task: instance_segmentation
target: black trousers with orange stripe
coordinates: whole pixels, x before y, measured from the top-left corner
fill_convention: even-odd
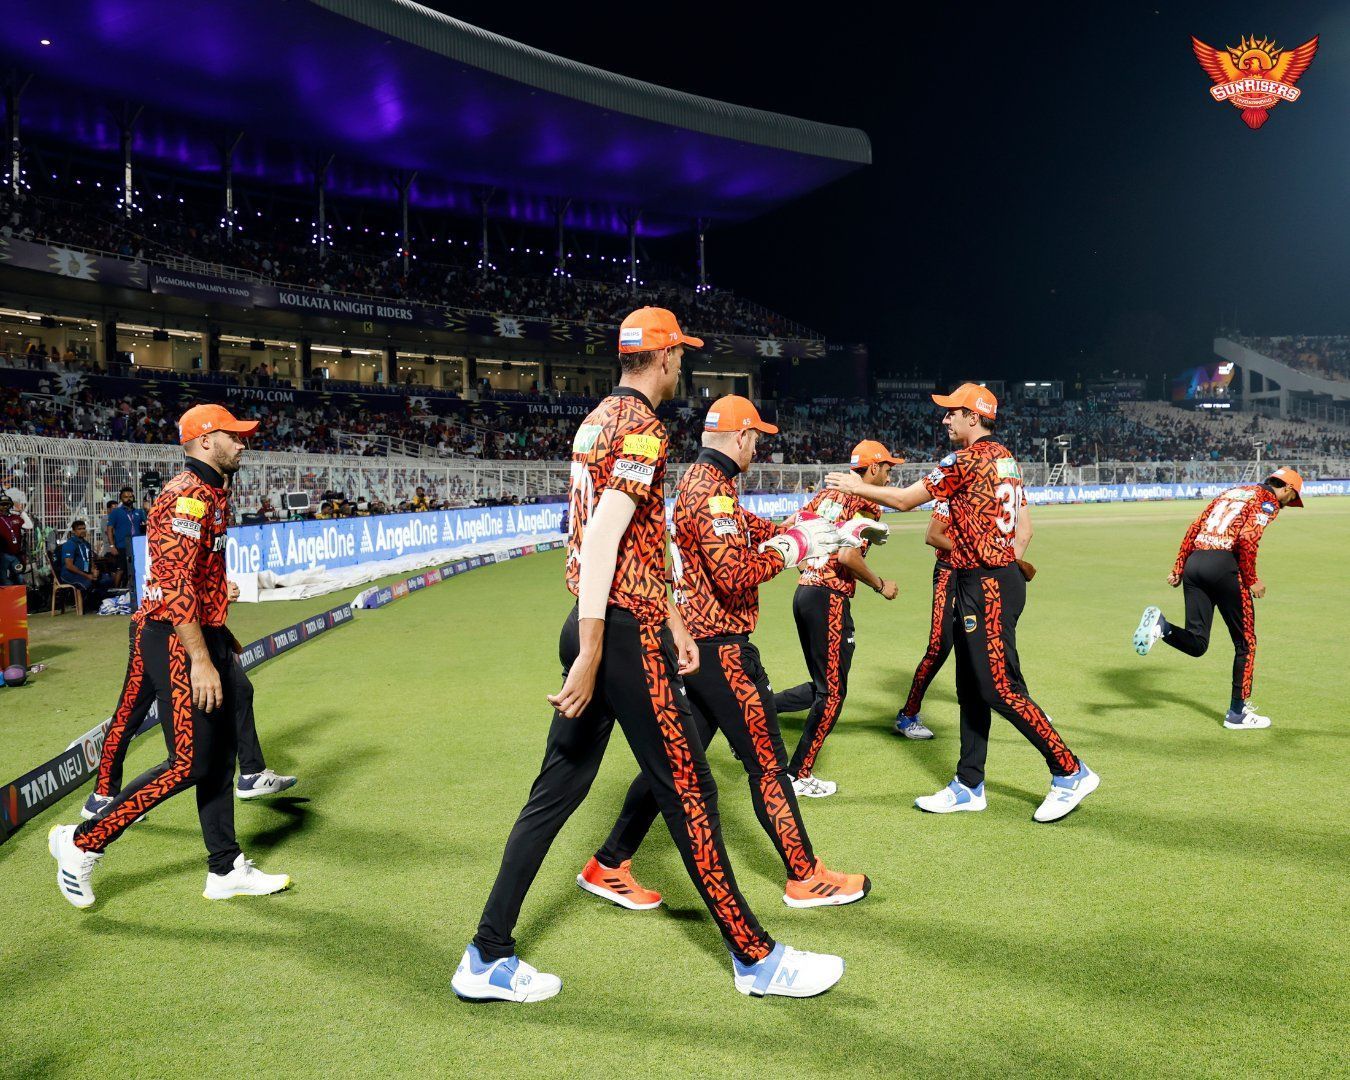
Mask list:
[[[789,764],[791,776],[810,776],[825,740],[842,712],[854,648],[855,633],[849,598],[826,587],[799,585],[794,594],[793,613],[811,681],[778,693],[775,699],[776,712],[782,714],[810,709],[804,728]]]
[[[755,813],[782,858],[789,880],[804,880],[812,874],[816,859],[801,816],[788,769],[788,760],[774,710],[772,690],[757,649],[745,635],[729,635],[699,640],[700,669],[684,679],[701,742],[706,747],[716,732],[721,731],[746,770]],[[602,866],[616,867],[634,855],[660,811],[645,774],[640,773],[631,784],[616,825],[596,856]]]
[[[926,651],[916,668],[911,686],[905,702],[900,711],[903,716],[914,717],[919,714],[927,688],[945,662],[953,647],[952,629],[953,591],[951,586],[954,572],[948,564],[938,561],[934,565],[932,609],[930,624],[930,635]]]
[[[1169,626],[1162,638],[1167,644],[1191,656],[1203,656],[1208,648],[1215,606],[1227,626],[1234,646],[1231,695],[1233,704],[1246,702],[1251,697],[1256,649],[1254,606],[1249,590],[1242,585],[1236,558],[1230,551],[1194,551],[1188,556],[1183,570],[1182,581],[1186,614],[1185,628]]]
[[[1032,699],[1022,677],[1016,646],[1016,625],[1025,604],[1026,581],[1016,564],[997,569],[981,568],[955,570],[955,597],[952,633],[955,640],[957,693],[961,724],[961,753],[956,778],[971,788],[984,782],[992,711],[1004,716],[1042,754],[1053,775],[1069,775],[1078,770],[1078,763],[1044,711]]]
[[[114,796],[121,792],[124,762],[132,741],[140,729],[156,700],[154,689],[146,678],[140,649],[141,623],[133,618],[129,627],[130,642],[128,667],[121,694],[104,739],[94,792],[101,796]],[[239,767],[242,774],[259,773],[266,767],[257,734],[254,712],[254,688],[237,657],[232,655],[229,674]]]
[[[525,897],[556,834],[583,801],[599,769],[614,724],[617,720],[647,781],[694,884],[719,927],[731,952],[750,964],[767,956],[776,945],[755,918],[735,882],[721,836],[716,786],[706,760],[703,742],[686,700],[673,641],[668,629],[641,623],[626,609],[609,607],[606,620],[603,651],[593,699],[581,716],[570,720],[555,711],[540,772],[507,841],[500,868],[473,942],[486,960],[508,957],[516,951],[513,932]],[[577,657],[580,643],[576,608],[565,621],[560,640],[560,656],[565,671]]]
[[[193,706],[190,682],[191,662],[171,623],[151,620],[145,622],[139,636],[139,664],[143,680],[157,702],[169,758],[132,781],[99,818],[81,824],[75,831],[75,845],[86,851],[102,852],[136,819],[170,797],[190,787],[196,787],[198,814],[211,872],[228,873],[240,852],[234,832],[232,783],[236,748],[230,668],[233,658],[231,638],[225,628],[201,628],[210,656],[220,675],[225,701],[210,715]],[[138,667],[134,653],[128,669]]]

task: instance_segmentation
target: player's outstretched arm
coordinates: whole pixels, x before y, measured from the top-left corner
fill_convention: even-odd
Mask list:
[[[636,511],[636,500],[623,492],[610,488],[604,491],[586,528],[581,547],[578,598],[580,649],[558,694],[548,696],[548,701],[566,717],[575,718],[585,710],[593,696],[596,677],[602,654],[604,619],[616,569],[619,544]]]
[[[864,483],[854,472],[835,473],[826,475],[826,487],[849,493],[876,504],[903,511],[911,510],[930,501],[933,497],[921,481],[904,488],[870,486]]]

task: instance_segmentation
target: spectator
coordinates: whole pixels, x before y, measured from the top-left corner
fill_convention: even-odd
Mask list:
[[[146,512],[135,505],[134,490],[129,486],[123,486],[119,493],[119,500],[109,512],[106,528],[109,553],[115,557],[113,580],[114,588],[135,580],[133,561],[133,537],[144,536],[147,517]]]
[[[74,585],[83,596],[83,610],[87,613],[96,610],[107,584],[95,571],[92,547],[87,538],[87,525],[82,519],[71,522],[69,537],[60,546],[57,553],[58,575],[60,583]]]
[[[23,584],[22,573],[25,567],[27,545],[24,531],[32,529],[31,521],[25,524],[26,517],[15,512],[13,500],[8,494],[0,492],[0,586]]]

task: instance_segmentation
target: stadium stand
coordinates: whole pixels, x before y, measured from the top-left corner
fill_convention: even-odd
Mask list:
[[[1283,337],[1261,337],[1239,336],[1233,339],[1261,354],[1321,378],[1339,381],[1350,381],[1350,336],[1311,336],[1296,335]]]

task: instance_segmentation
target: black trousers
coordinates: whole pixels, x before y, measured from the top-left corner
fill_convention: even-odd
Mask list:
[[[776,945],[755,918],[736,885],[721,836],[716,789],[699,734],[683,692],[673,640],[666,628],[641,624],[626,609],[610,607],[606,618],[603,653],[593,699],[581,716],[570,720],[555,711],[539,775],[506,843],[501,866],[487,902],[474,941],[486,960],[502,958],[515,953],[513,931],[524,899],[556,834],[585,798],[598,771],[613,725],[617,720],[643,772],[691,877],[732,952],[746,963],[766,957]],[[580,653],[578,615],[575,607],[566,620],[560,638],[560,657],[565,671]]]
[[[1053,775],[1069,775],[1078,770],[1078,763],[1043,710],[1031,698],[1021,675],[1015,637],[1017,622],[1025,604],[1026,582],[1016,564],[997,569],[981,568],[956,570],[952,634],[955,642],[957,694],[961,721],[961,753],[956,778],[971,788],[984,781],[992,711],[1001,714],[1043,755]]]
[[[745,635],[729,635],[699,640],[700,670],[684,680],[701,743],[706,747],[717,731],[722,731],[747,774],[752,802],[760,823],[776,847],[791,880],[806,880],[814,870],[815,856],[801,816],[787,767],[788,761],[773,705],[773,694],[758,651]],[[633,857],[660,811],[645,773],[640,772],[631,784],[615,827],[595,856],[602,865],[613,868]]]
[[[201,628],[211,660],[221,677],[224,700],[220,707],[206,715],[192,703],[190,681],[191,662],[171,623],[147,620],[141,629],[137,646],[142,677],[157,703],[169,757],[127,785],[100,818],[82,823],[75,831],[75,845],[86,851],[102,852],[137,818],[180,791],[195,786],[199,818],[211,872],[227,874],[240,852],[234,830],[232,785],[236,752],[232,677],[230,671],[234,661],[230,635],[224,628]]]
[[[1202,656],[1208,649],[1214,609],[1216,605],[1230,633],[1235,652],[1232,673],[1232,702],[1245,702],[1251,696],[1256,648],[1253,600],[1248,589],[1242,585],[1235,555],[1226,551],[1194,551],[1188,557],[1181,576],[1186,615],[1185,628],[1170,625],[1161,640],[1190,656]]]
[[[842,711],[855,644],[855,634],[849,598],[822,586],[799,586],[794,594],[793,613],[810,681],[775,695],[775,709],[780,714],[810,709],[804,728],[789,764],[789,770],[792,776],[810,776],[819,752]]]
[[[145,675],[140,649],[141,623],[133,619],[129,627],[130,642],[128,668],[121,693],[104,739],[95,789],[99,796],[114,796],[121,791],[125,758],[132,742],[155,701],[155,694]],[[260,772],[266,767],[257,734],[254,713],[254,689],[236,655],[231,651],[232,660],[229,671],[239,768],[244,775]]]
[[[953,578],[954,572],[950,566],[937,561],[934,566],[932,607],[930,625],[930,635],[925,653],[916,668],[910,690],[900,713],[913,718],[919,714],[927,688],[946,660],[952,649],[952,619],[954,600]]]

